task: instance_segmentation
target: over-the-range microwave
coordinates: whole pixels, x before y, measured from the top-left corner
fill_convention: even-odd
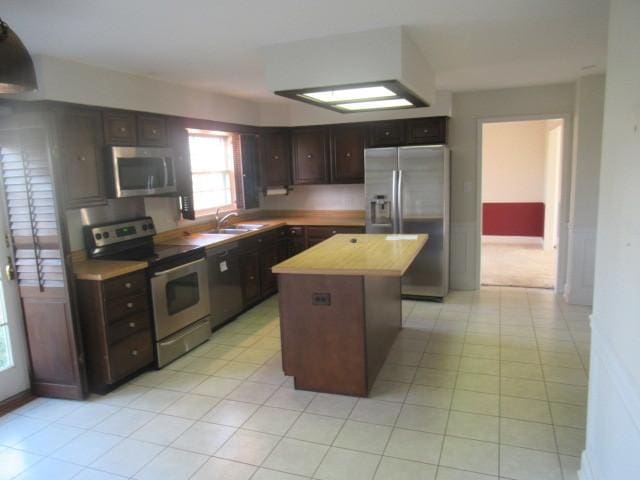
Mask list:
[[[177,192],[175,178],[174,155],[173,150],[169,148],[153,147],[134,147],[112,146],[110,150],[109,168],[111,175],[111,196],[118,198],[140,196],[163,195]]]

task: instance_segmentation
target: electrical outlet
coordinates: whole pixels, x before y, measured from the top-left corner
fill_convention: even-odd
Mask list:
[[[329,293],[313,293],[312,296],[312,305],[325,306],[329,306],[331,303],[331,294]]]

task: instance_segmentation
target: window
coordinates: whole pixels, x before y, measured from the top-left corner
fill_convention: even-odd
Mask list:
[[[218,210],[232,210],[237,208],[237,173],[236,165],[237,135],[232,133],[224,132],[188,129],[194,206],[196,216],[200,216],[214,213]]]

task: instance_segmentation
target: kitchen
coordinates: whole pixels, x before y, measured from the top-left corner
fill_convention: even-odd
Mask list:
[[[468,127],[482,117],[577,112],[575,90],[582,82],[573,65],[554,77],[543,67],[530,87],[523,72],[514,67],[512,80],[498,84],[457,76],[458,87],[442,88],[441,58],[425,53],[423,37],[408,26],[358,29],[304,36],[260,45],[262,103],[211,88],[200,88],[165,76],[98,67],[32,50],[38,92],[0,95],[0,157],[7,229],[8,282],[23,320],[24,351],[14,346],[12,354],[28,366],[22,385],[0,411],[0,456],[7,459],[5,477],[116,478],[371,478],[574,478],[585,435],[586,366],[589,358],[588,307],[567,303],[554,292],[476,288],[476,206],[475,133]],[[564,158],[565,221],[575,205],[569,201],[571,150]],[[29,15],[16,11],[16,29],[27,45],[36,35],[17,30]]]

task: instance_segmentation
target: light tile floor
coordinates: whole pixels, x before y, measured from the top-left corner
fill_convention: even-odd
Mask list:
[[[155,479],[293,480],[307,478],[326,480],[575,480],[584,438],[587,372],[589,353],[588,309],[566,305],[549,291],[503,288],[485,288],[476,292],[452,292],[443,304],[405,301],[404,327],[368,399],[296,391],[280,367],[277,298],[270,298],[212,336],[209,342],[163,370],[146,373],[105,397],[93,396],[86,402],[39,399],[0,419],[0,478],[105,480],[126,478]]]

